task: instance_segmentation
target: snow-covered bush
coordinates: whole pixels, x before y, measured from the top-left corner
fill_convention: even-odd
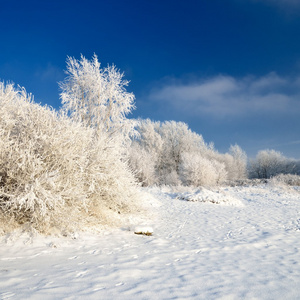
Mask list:
[[[128,137],[124,136],[131,131],[132,126],[124,117],[132,106],[132,101],[128,99],[124,108],[121,103],[122,94],[127,92],[119,88],[118,84],[120,78],[115,71],[111,73],[95,72],[90,74],[91,81],[89,86],[88,79],[83,91],[85,95],[93,95],[93,98],[87,97],[88,109],[82,101],[82,107],[71,106],[77,101],[78,91],[75,80],[67,79],[62,94],[64,105],[68,108],[70,117],[65,113],[57,112],[50,108],[41,106],[33,102],[32,97],[26,93],[25,89],[16,88],[11,84],[0,83],[0,223],[0,229],[7,225],[29,224],[39,231],[47,233],[55,229],[69,231],[80,228],[102,224],[112,224],[119,221],[123,214],[137,209],[138,195],[135,179],[124,158],[124,144]],[[107,90],[98,90],[96,77],[99,76],[116,78],[116,84],[108,84]],[[86,73],[77,73],[79,85]],[[85,67],[80,71],[88,70],[89,66],[88,62],[82,59]],[[96,99],[96,92],[107,102]],[[97,65],[95,58],[90,65]],[[107,93],[104,98],[101,93]],[[69,83],[70,90],[66,89]]]
[[[187,153],[182,154],[182,159],[181,168],[180,172],[182,180],[186,185],[193,186],[207,186],[216,185],[226,180],[227,176],[225,169],[225,165],[215,160],[210,160],[196,153]]]
[[[275,176],[270,179],[270,183],[274,185],[283,185],[296,186],[300,186],[300,177],[299,175],[287,174],[280,174]]]

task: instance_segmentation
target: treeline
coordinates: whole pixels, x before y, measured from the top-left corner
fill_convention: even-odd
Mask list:
[[[153,185],[183,185],[204,186],[217,185],[231,181],[242,180],[247,178],[254,179],[268,179],[281,174],[285,174],[300,175],[300,160],[293,159],[285,157],[281,153],[274,150],[265,150],[259,151],[255,159],[248,160],[245,152],[238,145],[230,146],[228,153],[222,154],[215,150],[213,144],[209,144],[205,143],[202,136],[196,133],[191,131],[185,123],[172,121],[160,122],[154,122],[148,119],[146,120],[139,120],[137,124],[138,137],[134,138],[129,151],[129,159],[130,165],[139,180],[144,186]]]
[[[252,160],[250,160],[248,168],[248,173],[250,178],[265,178],[267,179],[276,176],[280,174],[289,174],[300,175],[300,160],[284,157],[280,152],[273,150],[263,150],[258,152],[257,156]]]
[[[233,180],[246,178],[247,174],[247,157],[245,152],[237,145],[231,146],[228,153],[222,154],[215,150],[213,144],[206,144],[202,136],[190,130],[187,124],[180,122],[171,121],[161,122],[154,122],[148,119],[146,120],[139,120],[137,125],[138,137],[133,140],[130,150],[129,159],[130,165],[143,185],[163,184],[168,185],[192,185],[196,186],[207,185],[214,185],[222,183],[228,180]]]

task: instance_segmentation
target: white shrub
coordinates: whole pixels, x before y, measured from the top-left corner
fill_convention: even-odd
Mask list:
[[[31,95],[27,95],[24,89],[14,89],[12,84],[5,85],[0,82],[0,220],[6,224],[19,224],[28,223],[41,232],[51,232],[52,228],[69,231],[78,228],[100,224],[112,224],[118,221],[120,214],[135,210],[137,201],[137,191],[134,177],[121,155],[120,147],[116,147],[115,140],[111,138],[111,130],[99,131],[100,125],[96,128],[90,127],[85,123],[72,120],[64,114],[60,114],[47,107],[43,107],[33,102]]]
[[[275,186],[280,185],[296,186],[300,186],[300,177],[299,175],[289,174],[280,174],[271,178],[269,182],[273,185]]]
[[[156,182],[155,169],[155,160],[153,157],[153,155],[143,148],[137,143],[133,143],[129,149],[129,164],[131,168],[135,174],[136,178],[141,182],[143,186],[147,186],[154,185]]]
[[[182,180],[186,185],[199,186],[208,186],[215,185],[224,181],[228,178],[226,178],[227,173],[226,173],[224,164],[218,162],[214,160],[210,160],[196,153],[187,153],[182,154],[182,161],[180,171],[181,176]]]

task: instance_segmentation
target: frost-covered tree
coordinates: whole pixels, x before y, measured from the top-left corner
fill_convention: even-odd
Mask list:
[[[179,168],[181,161],[181,157],[183,153],[189,152],[193,152],[205,147],[205,144],[201,135],[199,135],[189,129],[187,124],[182,122],[166,121],[159,127],[159,132],[164,142],[163,147],[163,158],[162,163],[165,169],[169,170],[170,174],[173,170],[179,175]]]
[[[247,156],[245,152],[241,149],[241,147],[236,144],[235,146],[231,145],[229,149],[229,153],[228,153],[232,158],[232,162],[230,166],[228,168],[228,172],[231,172],[231,176],[228,177],[232,180],[243,179],[247,178]]]
[[[128,152],[129,156],[129,163],[131,167],[134,171],[139,181],[144,185],[151,185],[155,184],[159,182],[158,177],[158,170],[160,165],[161,165],[163,141],[158,131],[160,126],[160,122],[153,122],[149,119],[144,120],[140,119],[136,123],[136,129],[138,133],[134,138]]]
[[[280,152],[273,150],[260,150],[257,155],[255,159],[250,162],[249,169],[250,177],[253,178],[269,178],[278,174],[283,173],[283,167],[286,163],[286,159]]]
[[[249,177],[254,178],[270,178],[279,174],[296,174],[300,175],[300,165],[299,160],[294,159],[283,156],[280,152],[273,150],[262,150],[257,153],[255,159],[251,160],[248,167]]]
[[[102,68],[95,53],[92,60],[87,60],[82,54],[80,60],[70,57],[67,58],[67,68],[66,72],[67,76],[65,80],[59,84],[62,91],[60,95],[62,100],[63,109],[73,120],[81,122],[86,126],[95,128],[99,132],[106,132],[115,139],[115,143],[127,141],[130,135],[133,131],[134,124],[132,120],[127,120],[126,115],[134,109],[134,95],[126,91],[126,87],[129,82],[123,79],[124,75],[114,65]]]
[[[180,167],[180,173],[182,180],[186,185],[191,186],[189,185],[196,186],[207,186],[216,185],[223,182],[227,179],[227,173],[225,169],[225,165],[217,161],[206,158],[197,153],[184,153],[182,156],[182,161]]]
[[[133,141],[133,145],[137,144],[148,153],[148,155],[155,166],[155,174],[156,180],[152,181],[161,184],[170,184],[175,185],[180,184],[179,172],[179,168],[181,161],[181,155],[186,152],[190,152],[205,147],[205,144],[201,136],[191,131],[186,124],[182,122],[168,121],[162,123],[160,122],[154,122],[148,119],[146,120],[139,120],[137,128],[139,135],[140,136]],[[139,158],[144,159],[136,152],[131,152],[132,154],[130,160],[135,161]],[[147,166],[143,160],[139,165],[147,169]],[[149,169],[153,167],[149,165]],[[145,170],[143,173],[147,173]]]
[[[133,95],[126,92],[121,74],[112,66],[102,71],[96,57],[90,62],[82,57],[81,61],[69,58],[68,68],[69,76],[61,86],[63,90],[61,95],[64,106],[62,111],[58,112],[48,107],[36,104],[23,88],[16,88],[11,84],[0,83],[0,232],[11,229],[10,227],[27,224],[42,232],[51,233],[53,229],[67,232],[88,226],[118,222],[123,214],[135,211],[138,205],[138,192],[135,178],[123,156],[123,150],[132,128],[132,123],[127,120],[125,116],[133,107]]]
[[[246,173],[247,157],[244,151],[237,145],[230,147],[229,152],[224,154],[220,153],[215,149],[213,144],[209,144],[208,146],[201,151],[201,155],[206,158],[212,162],[215,162],[220,164],[224,167],[224,171],[221,182],[225,180],[234,181],[238,179],[243,179],[246,177]]]
[[[136,177],[143,186],[150,186],[155,184],[156,182],[155,165],[155,158],[153,159],[154,156],[139,144],[137,143],[133,143],[129,149],[128,153],[129,155],[129,164],[131,168],[135,174]]]
[[[139,124],[137,128],[139,135],[133,142],[134,151],[131,151],[131,165],[139,166],[136,171],[140,174],[151,174],[151,178],[155,175],[155,180],[151,179],[144,177],[143,183],[146,184],[150,182],[161,184],[176,185],[180,184],[195,185],[199,184],[206,185],[218,184],[228,179],[233,180],[239,179],[245,177],[246,159],[246,155],[240,147],[236,145],[231,147],[229,153],[221,154],[215,150],[213,144],[206,144],[202,136],[190,130],[187,124],[180,122],[170,121],[162,122],[155,122],[149,120],[139,120]],[[152,170],[154,161],[154,172],[148,172],[147,169]],[[147,160],[150,156],[151,160]]]
[[[145,120],[139,119],[137,123],[137,125],[136,129],[139,135],[133,142],[139,144],[141,148],[148,152],[151,156],[152,161],[156,164],[154,165],[160,165],[163,153],[163,148],[164,142],[160,133],[161,122],[155,122],[148,119]]]

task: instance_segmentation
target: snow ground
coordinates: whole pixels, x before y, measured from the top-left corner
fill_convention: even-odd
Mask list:
[[[132,228],[104,230],[99,234],[80,233],[74,238],[43,237],[17,233],[1,237],[0,248],[0,299],[189,299],[300,299],[300,190],[261,185],[257,186],[220,188],[210,191],[203,189],[197,191],[181,192],[167,188],[152,188],[147,191],[153,195],[152,208],[155,213],[152,220],[140,225],[151,226],[154,230],[153,236],[135,235]]]

